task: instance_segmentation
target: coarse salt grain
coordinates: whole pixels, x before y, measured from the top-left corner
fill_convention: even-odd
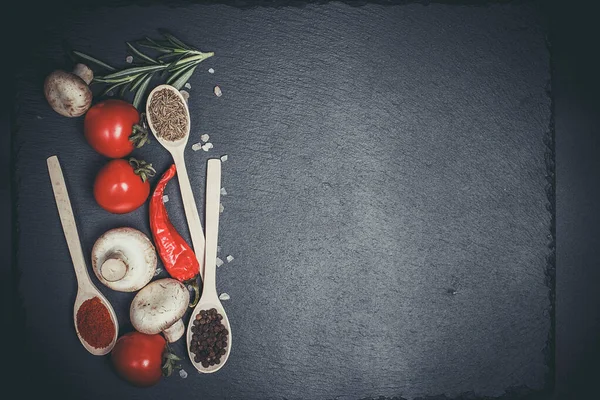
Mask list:
[[[224,209],[224,205],[223,207],[222,203],[220,203],[219,210],[220,213],[223,213]]]
[[[226,293],[222,293],[219,297],[220,300],[230,300],[230,296]]]
[[[188,374],[187,373],[185,370],[181,369],[180,371],[179,369],[179,373],[180,377],[184,379],[187,378]]]
[[[128,63],[132,63],[133,61],[133,56],[130,55],[126,57],[126,62]]]
[[[212,74],[216,71],[212,68],[209,68],[208,71],[208,72]]]
[[[224,162],[228,160],[228,155],[224,155],[220,157],[222,162]]]
[[[202,134],[200,138],[201,141],[204,142],[208,142],[208,141],[210,137],[208,134]]]
[[[226,258],[228,263],[229,262],[230,262],[234,260],[234,257],[230,255],[229,254]]]
[[[202,147],[202,145],[200,143],[196,143],[192,145],[192,149],[193,151],[197,151],[201,149]]]
[[[218,254],[221,250],[221,246],[217,246],[217,252]]]
[[[203,145],[202,144],[202,149],[205,151],[209,151],[210,149],[214,147],[212,143],[208,142]]]
[[[227,195],[227,192],[225,188],[223,186],[220,190],[220,194],[224,196],[225,195]]]
[[[163,203],[167,203],[169,200],[169,199],[168,195],[163,195],[162,199],[163,201]]]
[[[219,267],[223,265],[224,263],[224,261],[218,257],[216,257],[216,266]]]
[[[188,92],[185,90],[180,90],[180,92],[182,96],[186,102],[187,103],[188,103],[189,97],[190,96]]]
[[[163,271],[163,269],[159,267],[157,268],[156,269],[154,273],[154,276],[156,276],[160,275]]]
[[[188,81],[187,83],[185,83],[184,87],[188,89],[191,89],[191,85]]]
[[[221,89],[218,85],[214,87],[214,93],[217,97],[221,97],[222,95],[222,91]]]

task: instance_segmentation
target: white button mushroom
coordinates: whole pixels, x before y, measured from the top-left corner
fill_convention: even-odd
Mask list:
[[[179,281],[170,278],[166,278],[151,282],[136,294],[131,304],[130,311],[130,319],[133,326],[137,331],[148,334],[157,334],[162,332],[168,342],[174,342],[180,339],[184,333],[185,327],[181,319],[188,307],[189,303],[189,295],[184,285]]]
[[[77,117],[82,115],[88,110],[91,105],[92,99],[92,92],[88,86],[93,78],[93,73],[90,68],[83,64],[77,64],[72,73],[61,70],[57,70],[51,73],[46,79],[44,85],[44,92],[47,100],[51,107],[58,113],[67,117]]]
[[[146,285],[153,278],[157,264],[157,258],[155,249],[148,237],[138,230],[127,227],[123,227],[107,231],[97,240],[92,249],[92,269],[100,281],[108,287],[116,291],[129,292],[137,291]]]

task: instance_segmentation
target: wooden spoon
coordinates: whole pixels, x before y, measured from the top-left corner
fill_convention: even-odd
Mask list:
[[[181,195],[188,226],[190,233],[193,248],[200,266],[199,271],[201,277],[203,280],[203,269],[205,240],[198,211],[187,173],[184,157],[184,151],[189,138],[190,126],[190,117],[187,103],[179,91],[172,86],[168,85],[160,85],[153,89],[150,93],[147,100],[146,110],[147,122],[154,136],[161,145],[170,152],[176,166]],[[173,141],[165,140],[157,134],[150,110],[150,105],[157,92],[165,89],[170,91],[178,97],[184,105],[187,123],[185,130],[185,136],[179,140]]]
[[[188,326],[186,338],[187,342],[188,354],[192,363],[197,370],[202,373],[212,373],[218,371],[226,362],[230,353],[232,342],[232,336],[230,324],[225,311],[218,297],[216,287],[216,263],[220,206],[221,159],[209,159],[207,167],[206,194],[206,223],[205,230],[206,234],[205,265],[203,288],[202,295],[199,302],[192,312]],[[194,361],[194,355],[190,349],[191,341],[193,333],[191,329],[198,313],[202,310],[208,310],[214,308],[223,316],[222,323],[228,331],[228,338],[226,352],[220,359],[220,363],[206,368]]]
[[[118,324],[117,317],[110,303],[102,294],[92,282],[88,273],[70,201],[64,178],[58,158],[55,156],[47,158],[47,163],[52,186],[63,230],[71,257],[76,275],[78,285],[78,289],[74,307],[74,323],[77,334],[83,346],[93,355],[104,355],[110,352],[114,346],[118,335]],[[77,312],[83,302],[94,297],[98,297],[110,314],[114,327],[115,334],[110,344],[104,348],[96,348],[87,343],[82,337],[77,328]]]

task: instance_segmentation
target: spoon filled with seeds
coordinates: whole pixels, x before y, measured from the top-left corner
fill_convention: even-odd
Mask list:
[[[200,276],[203,277],[203,272],[205,240],[198,211],[187,173],[184,157],[184,151],[189,138],[190,126],[190,115],[185,99],[177,89],[169,85],[158,85],[148,96],[146,107],[146,113],[148,124],[156,139],[172,156],[176,167],[182,200],[190,234],[193,248],[199,263]]]
[[[218,237],[221,171],[221,159],[209,159],[207,166],[206,193],[206,244],[204,280],[202,295],[191,315],[186,337],[189,357],[196,369],[202,373],[212,373],[218,371],[226,362],[230,354],[232,340],[230,323],[217,294],[216,285],[216,261]]]

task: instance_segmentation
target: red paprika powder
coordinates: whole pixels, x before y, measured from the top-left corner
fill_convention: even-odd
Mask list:
[[[98,297],[94,297],[83,302],[79,308],[76,315],[77,325],[77,329],[82,338],[91,346],[95,348],[105,348],[111,343],[115,335],[115,328],[112,319],[108,310],[103,304]]]

